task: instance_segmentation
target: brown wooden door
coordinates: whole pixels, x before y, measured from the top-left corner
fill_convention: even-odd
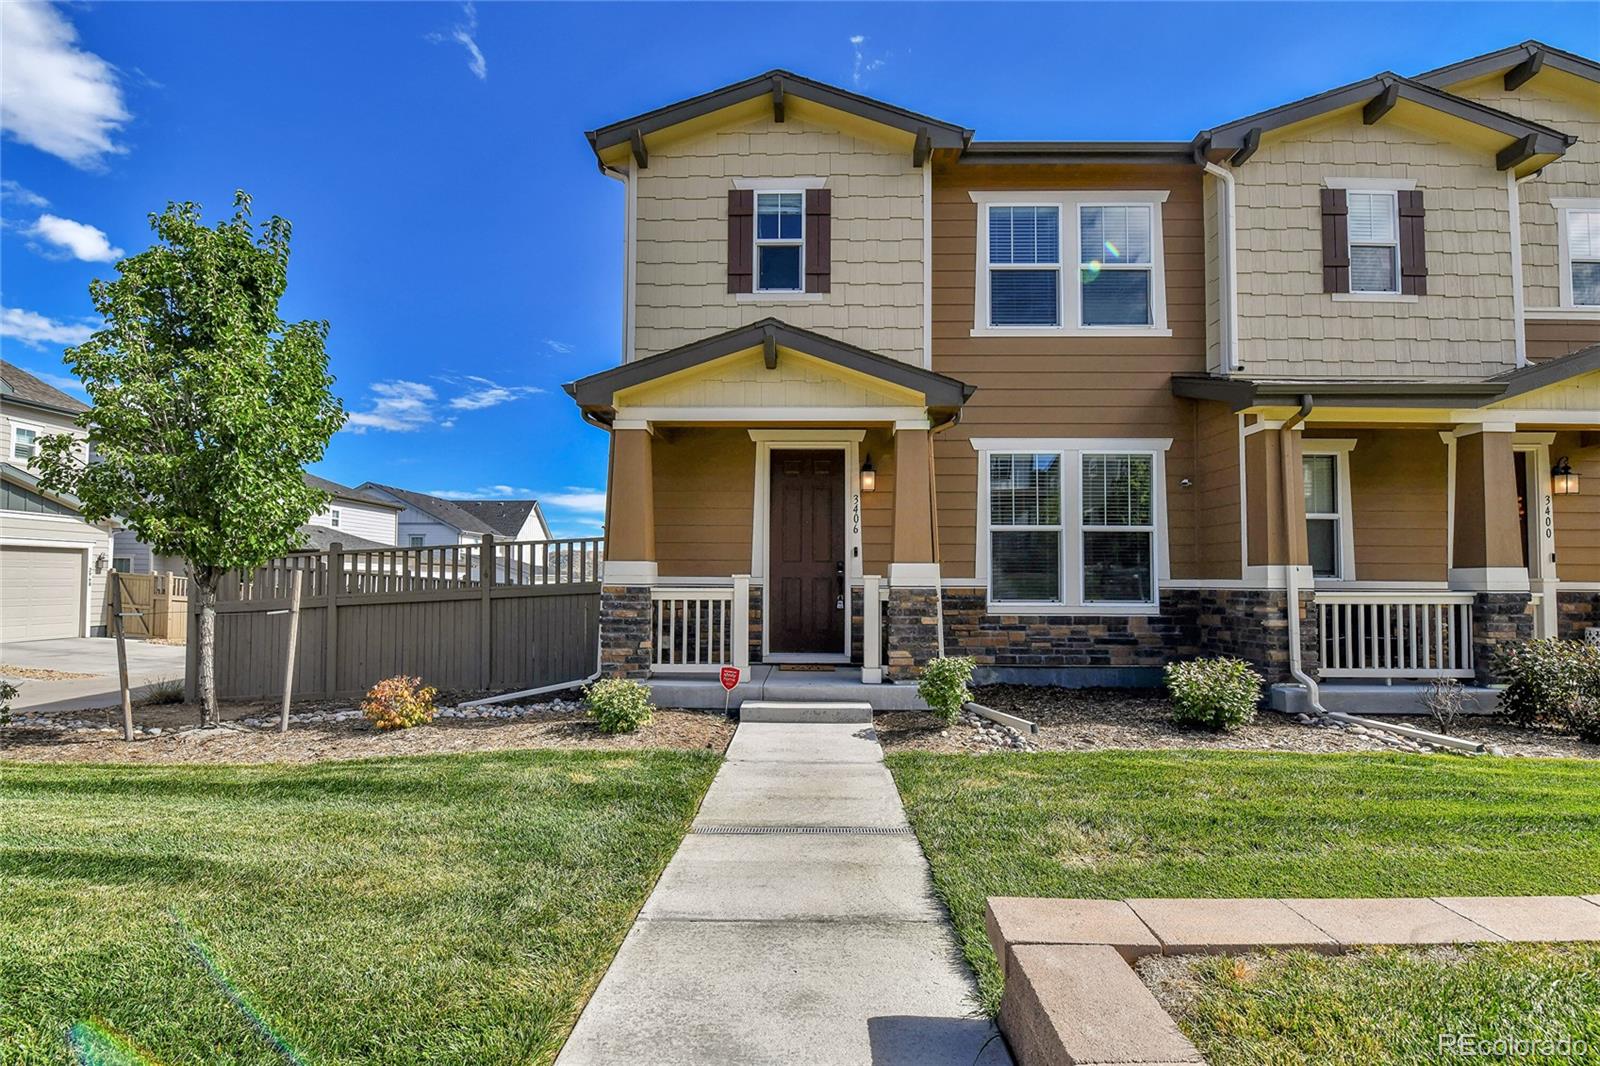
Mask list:
[[[842,654],[844,637],[844,494],[842,453],[833,451],[774,450],[771,454],[769,602],[767,606],[768,650],[773,653]]]

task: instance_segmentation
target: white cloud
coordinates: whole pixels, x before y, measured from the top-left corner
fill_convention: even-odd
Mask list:
[[[13,202],[23,207],[34,208],[42,208],[49,205],[48,199],[30,190],[13,180],[9,179],[0,180],[0,200]]]
[[[13,338],[32,347],[41,348],[46,345],[76,345],[87,341],[94,332],[94,327],[85,324],[60,322],[34,312],[17,308],[0,308],[0,337]]]
[[[452,409],[467,411],[485,409],[539,393],[545,390],[532,386],[503,386],[489,379],[476,376],[469,376],[459,383],[468,387],[467,391],[450,399],[449,405]]]
[[[536,494],[541,506],[570,511],[603,514],[605,509],[606,494],[604,490],[592,488],[569,486],[558,492],[540,493]]]
[[[88,262],[111,262],[123,255],[123,249],[111,245],[105,232],[88,224],[46,213],[24,232],[64,251],[74,258]]]
[[[481,81],[487,80],[487,71],[486,60],[476,40],[478,25],[475,4],[469,1],[463,7],[463,20],[454,25],[448,34],[435,33],[429,34],[427,39],[435,43],[453,42],[459,44],[466,50],[468,57],[468,67],[471,73]]]
[[[115,69],[101,57],[78,48],[76,30],[51,4],[25,0],[0,3],[0,128],[13,139],[56,156],[79,168],[90,169],[100,166],[104,155],[125,151],[111,138],[131,117],[125,108]]]
[[[856,88],[861,88],[868,79],[868,76],[884,68],[887,63],[887,56],[877,56],[869,58],[866,53],[867,36],[860,34],[854,34],[848,39],[853,51],[852,82]]]
[[[576,350],[576,346],[572,344],[549,338],[544,338],[544,344],[554,352],[563,355],[569,354]]]
[[[371,404],[369,410],[352,412],[346,424],[347,428],[356,433],[363,433],[370,429],[398,432],[410,432],[426,428],[435,422],[434,406],[438,396],[432,387],[426,384],[400,379],[375,382],[370,386]]]
[[[536,497],[533,489],[501,484],[482,486],[472,490],[434,490],[430,494],[441,498],[458,500],[467,499],[527,499]]]

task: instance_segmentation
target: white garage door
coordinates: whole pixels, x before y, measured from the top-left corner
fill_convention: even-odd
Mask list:
[[[13,547],[0,547],[0,640],[13,641],[82,636],[81,621],[84,553],[80,550]]]

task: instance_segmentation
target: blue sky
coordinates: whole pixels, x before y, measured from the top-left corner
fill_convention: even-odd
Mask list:
[[[1600,4],[757,5],[543,5],[500,3],[89,3],[57,5],[5,2],[0,162],[0,349],[8,360],[50,378],[64,374],[59,353],[93,325],[86,287],[118,254],[149,245],[146,216],[172,199],[200,201],[209,220],[226,215],[235,187],[252,193],[258,215],[282,214],[295,224],[286,318],[327,318],[335,389],[354,416],[316,471],[346,484],[372,479],[442,493],[539,495],[558,533],[581,536],[597,529],[606,466],[604,434],[583,424],[560,385],[620,359],[621,186],[599,175],[582,131],[779,66],[972,127],[983,139],[1187,139],[1198,129],[1387,69],[1413,73],[1534,37],[1589,56],[1600,52]]]

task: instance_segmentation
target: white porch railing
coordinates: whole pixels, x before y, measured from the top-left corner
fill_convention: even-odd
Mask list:
[[[657,587],[651,589],[653,646],[652,671],[659,673],[697,673],[712,672],[729,665],[748,671],[749,615],[749,577],[738,574],[730,586],[684,587]]]
[[[1429,593],[1317,592],[1315,596],[1319,627],[1320,675],[1325,678],[1353,677],[1382,679],[1452,677],[1469,678],[1474,675],[1471,635],[1473,594],[1469,593]]]

